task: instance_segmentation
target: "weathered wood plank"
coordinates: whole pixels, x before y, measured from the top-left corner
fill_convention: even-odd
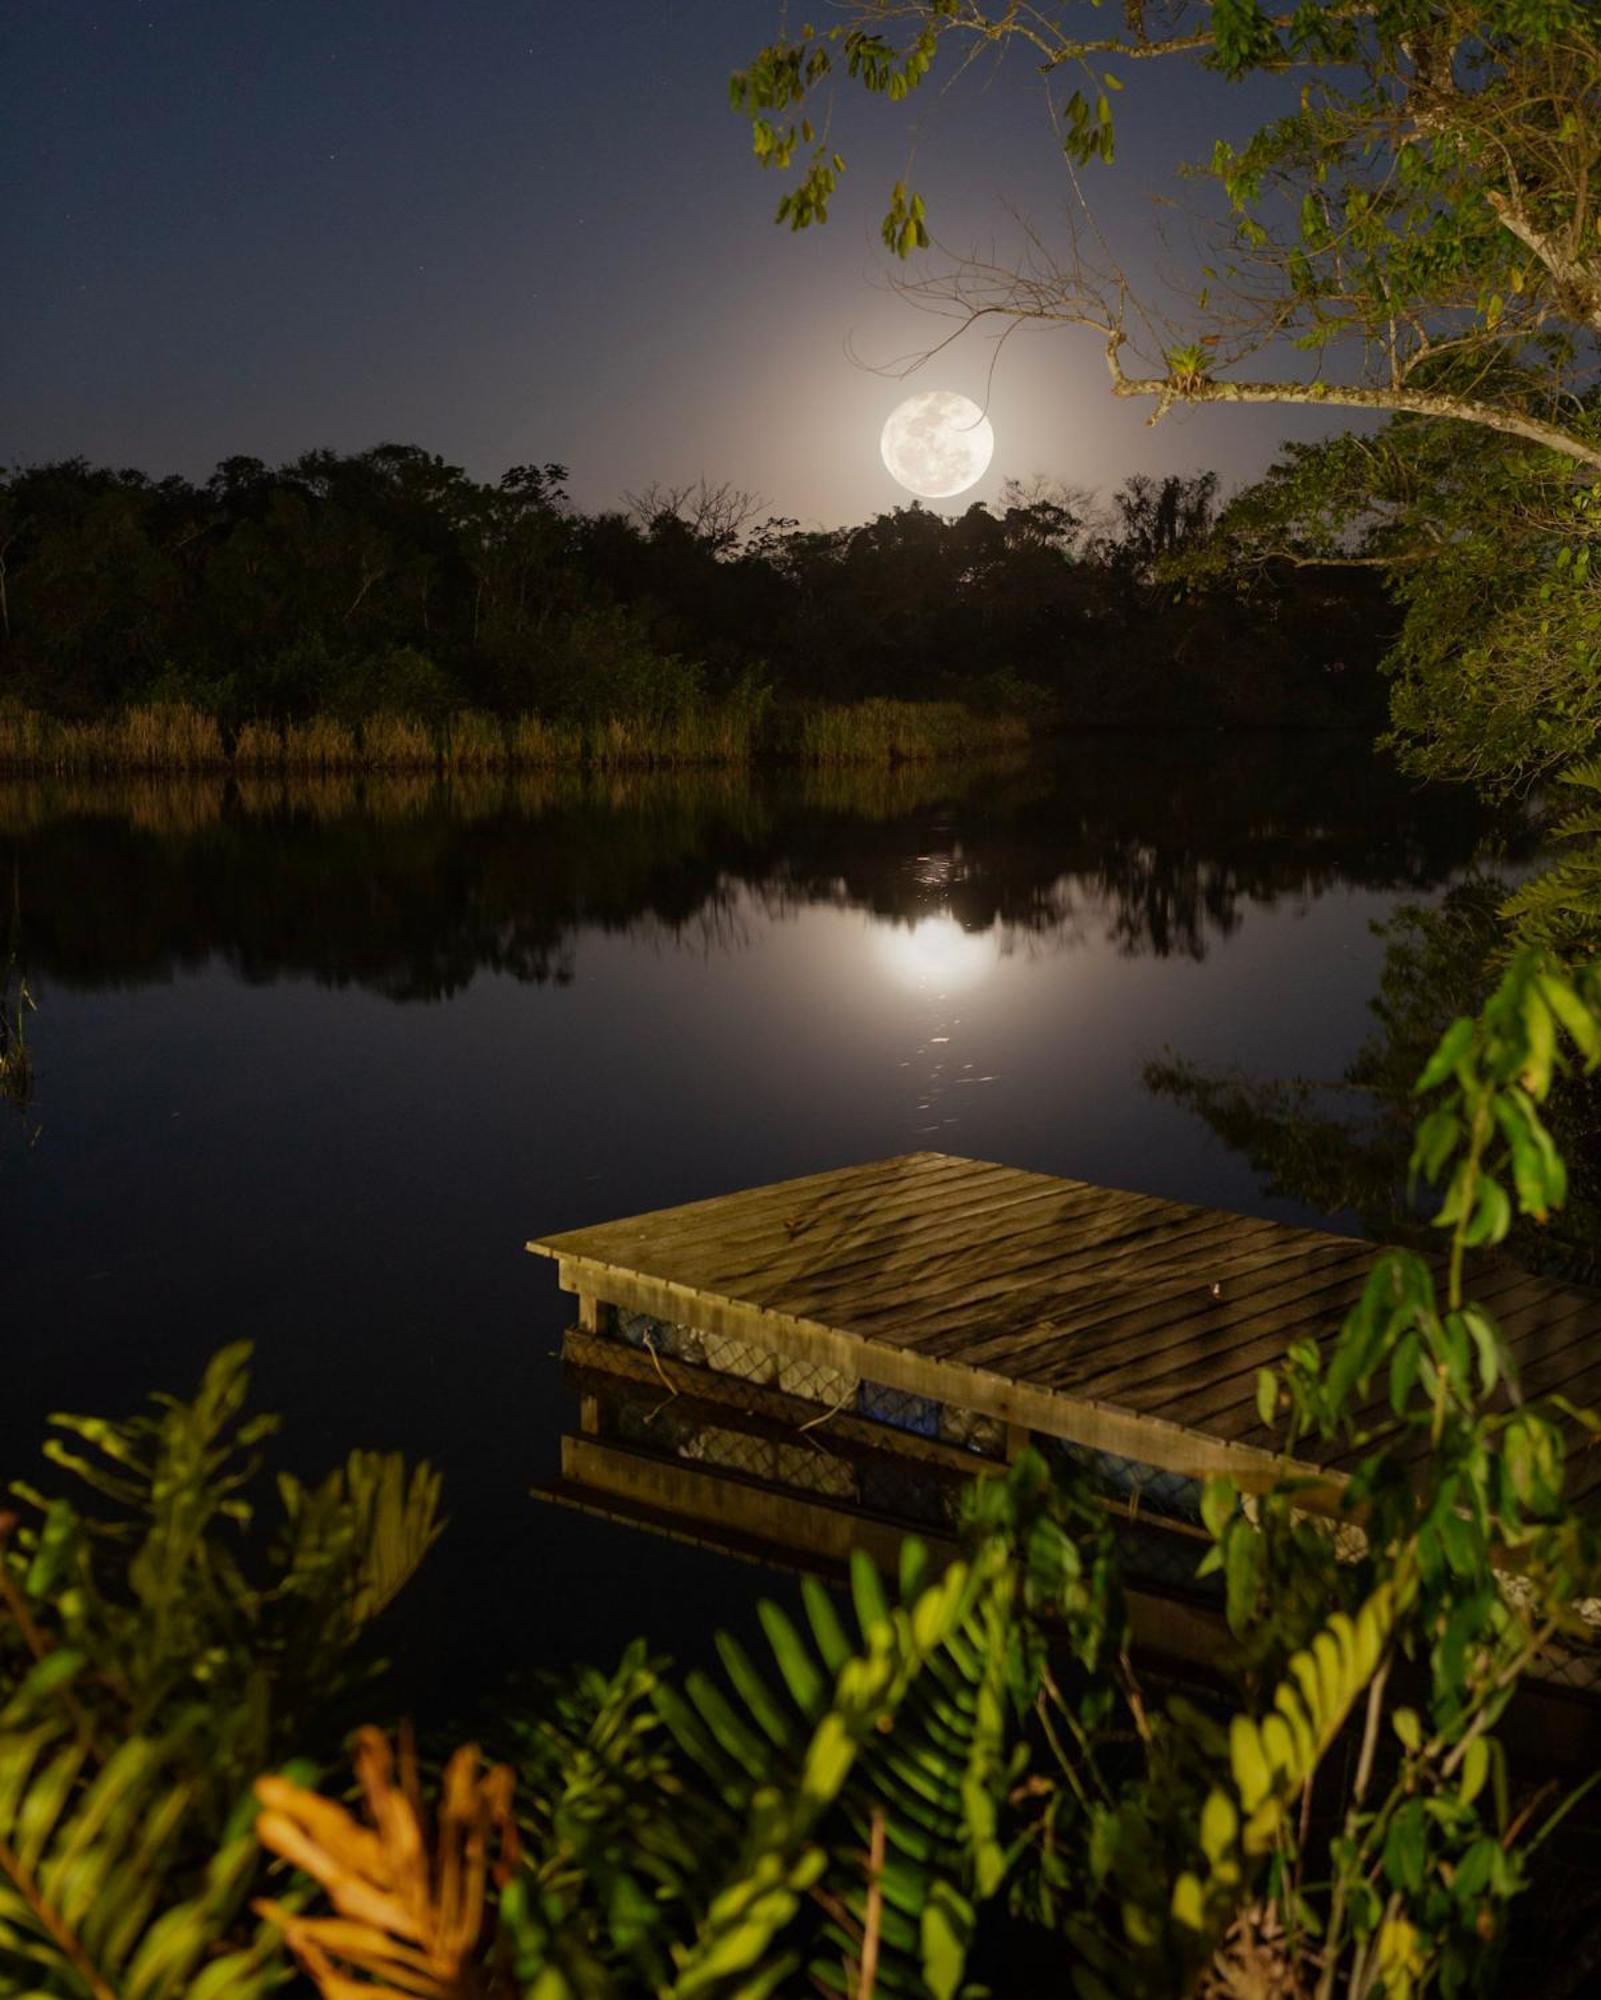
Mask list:
[[[781,1192],[759,1210],[730,1217],[726,1233],[710,1232],[702,1220],[685,1235],[632,1233],[615,1241],[605,1232],[585,1233],[587,1240],[573,1240],[569,1251],[701,1283],[723,1292],[777,1294],[789,1278],[802,1278],[835,1265],[843,1255],[883,1259],[885,1243],[924,1226],[924,1217],[940,1215],[947,1204],[956,1214],[981,1209],[990,1197],[1034,1198],[1040,1191],[1030,1186],[1018,1197],[1008,1170],[997,1169],[984,1176],[918,1170],[917,1176],[866,1188],[853,1187],[835,1196],[790,1199]],[[926,1224],[933,1239],[938,1225]]]
[[[1288,1281],[1280,1292],[1250,1291],[1227,1285],[1211,1316],[1202,1308],[1188,1334],[1181,1324],[1174,1330],[1182,1337],[1165,1339],[1135,1361],[1135,1371],[1142,1401],[1157,1406],[1176,1395],[1194,1399],[1195,1409],[1226,1406],[1230,1398],[1222,1387],[1231,1377],[1248,1376],[1248,1387],[1235,1393],[1253,1401],[1255,1369],[1272,1364],[1296,1337],[1331,1338],[1368,1283],[1374,1253],[1368,1245],[1354,1244],[1349,1255],[1332,1257],[1327,1265],[1308,1259],[1298,1280]],[[1084,1382],[1103,1394],[1117,1395],[1124,1385],[1095,1375]]]
[[[777,1355],[992,1415],[1003,1422],[1194,1476],[1224,1470],[1260,1485],[1277,1467],[1254,1406],[1255,1375],[1297,1337],[1330,1338],[1367,1281],[1375,1247],[1360,1241],[931,1152],[904,1155],[556,1235],[529,1246],[558,1259],[564,1287],[590,1297],[596,1317],[606,1302],[697,1326]],[[1489,1272],[1477,1291],[1501,1321],[1530,1385],[1601,1390],[1601,1299],[1510,1271]]]
[[[876,1211],[838,1234],[810,1228],[789,1231],[771,1263],[749,1271],[750,1288],[795,1310],[809,1310],[842,1293],[865,1299],[887,1291],[898,1278],[916,1282],[924,1291],[938,1288],[943,1273],[972,1258],[1001,1230],[1009,1242],[1020,1223],[1043,1229],[1047,1215],[1062,1226],[1062,1201],[1050,1189],[1002,1187],[992,1193],[960,1184],[942,1200],[884,1218]],[[725,1280],[743,1276],[730,1262],[718,1275]],[[1093,1191],[1086,1191],[1082,1205],[1091,1206]],[[755,1246],[739,1246],[745,1255]]]
[[[646,1248],[653,1254],[701,1253],[732,1261],[755,1246],[770,1247],[773,1242],[803,1244],[821,1252],[868,1231],[899,1232],[924,1227],[930,1217],[946,1209],[963,1212],[980,1206],[986,1199],[1033,1194],[1042,1191],[1005,1168],[989,1168],[976,1173],[936,1157],[929,1163],[919,1162],[885,1182],[856,1185],[824,1195],[810,1195],[797,1199],[776,1198],[759,1209],[744,1210],[711,1227],[699,1220],[691,1233],[649,1239]]]
[[[1097,1297],[1091,1271],[1087,1285],[1072,1295],[1073,1305],[1052,1317],[1050,1327],[1062,1340],[1063,1367],[1087,1379],[1119,1371],[1131,1363],[1144,1364],[1187,1339],[1198,1316],[1222,1328],[1247,1305],[1273,1304],[1300,1296],[1330,1271],[1345,1272],[1351,1259],[1339,1244],[1314,1258],[1298,1250],[1290,1264],[1293,1275],[1284,1276],[1285,1264],[1244,1252],[1239,1262],[1226,1258],[1210,1258],[1204,1270],[1217,1274],[1210,1280],[1193,1271],[1154,1282],[1146,1292],[1137,1284],[1120,1283],[1108,1297]],[[962,1350],[973,1360],[1005,1360],[1008,1332],[1002,1330]],[[1211,1282],[1223,1283],[1226,1296],[1220,1300],[1211,1295]]]
[[[1601,1309],[1594,1300],[1556,1296],[1522,1308],[1522,1333],[1503,1325],[1526,1389],[1535,1394],[1563,1388],[1573,1350],[1601,1339]],[[1172,1387],[1173,1397],[1153,1405],[1156,1409],[1183,1407],[1186,1420],[1230,1438],[1247,1436],[1255,1426],[1255,1377],[1259,1367],[1273,1365],[1287,1343],[1260,1340],[1247,1347],[1229,1350],[1210,1380],[1202,1382],[1191,1373]],[[1560,1350],[1543,1367],[1535,1358],[1534,1333],[1556,1332],[1565,1329]],[[1498,1286],[1487,1284],[1478,1291],[1479,1302],[1495,1313]],[[1503,1279],[1521,1297],[1528,1281],[1515,1273]],[[1302,1332],[1331,1334],[1338,1319],[1321,1329],[1308,1326]],[[1375,1408],[1385,1399],[1376,1397]]]
[[[567,1255],[604,1254],[606,1247],[627,1240],[648,1240],[658,1232],[694,1232],[703,1220],[758,1214],[771,1205],[865,1191],[876,1183],[905,1180],[936,1165],[943,1169],[951,1164],[951,1156],[932,1153],[912,1153],[768,1184],[733,1195],[715,1196],[533,1239],[525,1246],[530,1252],[557,1258]]]
[[[1183,1276],[1192,1258],[1246,1254],[1238,1238],[1212,1218],[1201,1217],[1153,1225],[1138,1214],[1127,1217],[1095,1215],[1084,1218],[1037,1217],[1029,1237],[999,1247],[970,1267],[959,1286],[947,1283],[934,1289],[948,1304],[944,1314],[928,1321],[931,1332],[991,1294],[1007,1291],[1089,1288],[1104,1296],[1139,1283],[1160,1282],[1163,1273]]]

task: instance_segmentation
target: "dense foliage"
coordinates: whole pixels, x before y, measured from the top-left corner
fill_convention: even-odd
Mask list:
[[[630,511],[583,515],[566,501],[562,467],[516,468],[488,486],[414,447],[383,446],[351,457],[316,451],[273,471],[255,460],[228,459],[205,486],[70,463],[19,470],[0,482],[0,703],[86,718],[140,704],[189,703],[225,728],[323,715],[349,725],[383,711],[435,727],[460,708],[580,724],[623,714],[657,724],[720,702],[758,708],[768,695],[836,701],[871,695],[952,699],[1029,714],[1055,707],[1074,722],[1373,722],[1379,712],[1371,668],[1382,643],[1382,607],[1371,581],[1286,574],[1249,605],[1231,588],[1166,583],[1158,564],[1205,530],[1215,510],[1215,480],[1132,480],[1101,510],[1080,496],[1018,492],[950,519],[912,505],[850,529],[808,530],[787,519],[756,523],[750,498],[718,488],[644,494]]]
[[[1197,1113],[1220,1139],[1244,1155],[1269,1192],[1327,1214],[1351,1211],[1374,1239],[1425,1246],[1430,1236],[1429,1203],[1409,1173],[1414,1079],[1434,1042],[1442,1012],[1477,1012],[1495,982],[1497,961],[1505,958],[1507,910],[1521,929],[1559,928],[1570,937],[1580,924],[1576,906],[1555,907],[1567,878],[1560,864],[1511,893],[1504,877],[1477,869],[1451,886],[1436,904],[1404,904],[1377,929],[1385,944],[1385,964],[1371,1009],[1374,1027],[1339,1078],[1267,1078],[1205,1067],[1170,1053],[1146,1065],[1146,1085]],[[1572,1081],[1551,1109],[1551,1128],[1570,1170],[1569,1200],[1559,1216],[1516,1219],[1507,1250],[1520,1266],[1592,1284],[1601,1276],[1601,1089],[1593,1078]]]
[[[845,168],[838,101],[858,88],[892,101],[1010,51],[1024,58],[1043,83],[1042,141],[1061,150],[1072,180],[1066,229],[1031,229],[1018,260],[953,258],[908,289],[948,315],[1080,326],[1098,335],[1114,394],[1151,400],[1154,422],[1177,403],[1282,403],[1383,412],[1394,420],[1377,443],[1348,437],[1295,453],[1239,519],[1258,544],[1295,563],[1355,555],[1389,580],[1406,608],[1393,711],[1399,733],[1425,768],[1512,786],[1593,748],[1601,721],[1601,576],[1593,572],[1601,446],[1597,337],[1601,332],[1601,28],[1590,0],[1312,0],[1278,9],[1257,0],[1133,0],[1120,10],[1075,0],[1016,7],[977,0],[854,0],[813,25],[794,20],[732,80],[733,104],[749,120],[758,159],[792,178],[777,215],[796,229],[825,221]],[[1162,263],[1184,299],[1141,298],[1089,213],[1092,163],[1112,163],[1119,105],[1134,102],[1153,65],[1282,83],[1276,107],[1243,142],[1221,138],[1189,180],[1201,199],[1189,268],[1170,241]],[[904,181],[894,186],[883,222],[884,243],[903,259],[929,251],[936,219]]]
[[[243,1904],[258,1871],[248,1798],[252,1776],[299,1753],[327,1757],[380,1668],[366,1645],[368,1629],[414,1571],[439,1532],[437,1475],[392,1456],[359,1451],[313,1488],[281,1473],[270,1528],[260,1503],[261,1451],[277,1420],[247,1414],[248,1349],[238,1344],[216,1355],[193,1402],[158,1396],[149,1413],[124,1422],[61,1415],[44,1455],[87,1499],[13,1483],[23,1514],[0,1515],[0,1993],[87,1996],[87,2000],[242,2000],[275,1984],[271,1934],[250,1935]]]
[[[74,2000],[251,2000],[283,1981],[285,1945],[330,2000],[624,1995],[927,1994],[1072,1988],[1083,2000],[1196,1993],[1391,1995],[1492,1991],[1533,1856],[1587,1787],[1531,1787],[1513,1766],[1500,1724],[1529,1676],[1595,1649],[1581,1605],[1601,1583],[1601,1543],[1569,1491],[1568,1447],[1601,1427],[1532,1380],[1508,1388],[1512,1356],[1467,1289],[1467,1252],[1562,1207],[1567,1183],[1544,1117],[1558,1075],[1601,1067],[1601,966],[1574,975],[1533,951],[1514,960],[1478,1015],[1457,1019],[1425,1064],[1414,1170],[1443,1191],[1444,1274],[1406,1250],[1381,1255],[1362,1299],[1330,1343],[1300,1345],[1258,1382],[1262,1420],[1280,1425],[1282,1457],[1251,1484],[1209,1481],[1202,1508],[1225,1614],[1213,1690],[1152,1681],[1133,1659],[1112,1518],[1076,1475],[1033,1452],[970,1490],[961,1556],[943,1565],[909,1540],[894,1589],[858,1558],[849,1621],[826,1589],[803,1588],[804,1623],[764,1605],[765,1663],[731,1635],[719,1640],[720,1671],[679,1676],[635,1645],[612,1673],[580,1672],[514,1704],[498,1728],[502,1763],[458,1750],[431,1786],[409,1739],[358,1738],[362,1817],[311,1787],[364,1675],[355,1648],[436,1535],[437,1488],[429,1471],[361,1453],[316,1489],[280,1478],[278,1528],[264,1536],[251,1503],[269,1421],[244,1416],[245,1352],[225,1350],[190,1404],[167,1398],[132,1423],[63,1418],[48,1457],[98,1498],[92,1507],[26,1487],[0,1553],[0,1990]],[[1334,1757],[1355,1719],[1355,1759]]]
[[[1392,744],[1424,775],[1469,781],[1486,793],[1516,789],[1587,759],[1601,732],[1601,567],[1590,573],[1601,543],[1601,489],[1585,484],[1558,455],[1533,451],[1501,435],[1397,416],[1377,435],[1289,446],[1261,481],[1234,497],[1205,547],[1187,551],[1181,565],[1198,580],[1231,578],[1248,591],[1252,574],[1272,575],[1282,564],[1364,566],[1384,576],[1400,615],[1396,642],[1385,663],[1391,678]]]

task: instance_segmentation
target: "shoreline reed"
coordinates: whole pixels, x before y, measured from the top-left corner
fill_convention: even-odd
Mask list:
[[[981,715],[961,703],[872,700],[852,704],[814,705],[760,715],[746,707],[709,708],[665,719],[634,715],[581,723],[463,709],[430,724],[407,714],[378,712],[353,723],[322,714],[282,723],[251,719],[238,727],[230,744],[217,718],[187,703],[150,704],[91,721],[63,721],[32,709],[0,708],[0,772],[33,775],[238,773],[242,774],[437,773],[531,769],[609,769],[740,765],[767,759],[811,765],[897,765],[1026,748],[1032,733],[1021,717]]]

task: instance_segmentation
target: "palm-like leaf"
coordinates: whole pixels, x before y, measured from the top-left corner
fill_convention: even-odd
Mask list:
[[[1565,950],[1592,947],[1601,929],[1601,797],[1601,756],[1572,764],[1560,774],[1562,782],[1592,797],[1564,815],[1550,828],[1557,850],[1555,858],[1516,890],[1503,905],[1502,912],[1524,942]]]
[[[0,1992],[78,2000],[253,2000],[275,1981],[264,1946],[218,1953],[238,1911],[255,1864],[255,1845],[248,1833],[223,1845],[188,1899],[164,1906],[194,1806],[193,1786],[181,1775],[180,1745],[141,1736],[127,1741],[98,1769],[84,1744],[47,1723],[0,1735]]]
[[[959,1987],[980,1904],[1015,1885],[1019,1841],[1008,1798],[1020,1773],[1022,1722],[1042,1686],[1044,1611],[1081,1665],[1122,1649],[1121,1607],[1105,1525],[1031,1455],[1008,1479],[981,1481],[969,1501],[978,1543],[974,1562],[938,1574],[922,1544],[907,1540],[893,1591],[864,1556],[852,1563],[849,1614],[815,1579],[804,1582],[799,1618],[768,1602],[758,1607],[770,1661],[721,1634],[721,1673],[691,1673],[680,1689],[636,1646],[610,1679],[589,1672],[547,1698],[522,1732],[535,1922],[525,1928],[529,1964],[560,1965],[576,1991],[605,1991],[609,1967],[660,1993],[722,1993],[738,1955],[756,1953],[764,1977],[788,1977],[801,1962],[822,1991],[854,1990],[871,1935],[876,1993],[946,1995]]]
[[[152,1408],[126,1420],[60,1415],[45,1454],[92,1491],[91,1512],[73,1501],[14,1487],[41,1515],[0,1558],[11,1623],[34,1635],[9,1657],[0,1648],[0,1711],[9,1722],[53,1715],[80,1730],[86,1713],[103,1745],[141,1731],[161,1731],[202,1695],[210,1729],[193,1737],[194,1769],[206,1792],[214,1837],[257,1772],[305,1747],[305,1726],[371,1671],[354,1653],[365,1630],[404,1586],[441,1532],[439,1476],[426,1462],[411,1468],[397,1455],[353,1451],[345,1465],[311,1488],[287,1476],[278,1481],[285,1528],[264,1551],[238,1532],[252,1521],[261,1446],[278,1420],[247,1413],[250,1345],[238,1342],[213,1357],[192,1400],[158,1395]],[[43,1661],[76,1654],[89,1669],[69,1686]]]
[[[971,1941],[974,1898],[995,1893],[1006,1867],[994,1833],[997,1786],[1008,1765],[1004,1678],[1009,1608],[996,1601],[1002,1565],[977,1580],[961,1569],[930,1584],[926,1551],[911,1540],[903,1550],[900,1603],[893,1602],[872,1562],[858,1553],[850,1571],[856,1635],[848,1635],[829,1594],[812,1579],[803,1584],[805,1633],[777,1605],[763,1603],[760,1615],[779,1679],[773,1686],[737,1641],[718,1639],[727,1687],[705,1674],[690,1674],[682,1694],[663,1684],[656,1704],[673,1735],[723,1808],[734,1880],[750,1880],[773,1841],[762,1825],[765,1794],[803,1792],[819,1746],[845,1730],[852,1756],[828,1796],[818,1796],[812,1823],[831,1863],[818,1882],[824,1917],[812,1956],[812,1977],[826,1989],[846,1991],[848,1965],[861,1951],[870,1884],[862,1860],[876,1815],[885,1826],[877,1986],[885,1994],[954,1992]],[[864,1696],[852,1686],[870,1662],[878,1669]]]
[[[400,1455],[356,1451],[318,1487],[308,1489],[288,1474],[280,1477],[279,1488],[288,1528],[286,1589],[314,1600],[337,1596],[352,1636],[383,1611],[413,1575],[442,1531],[439,1509],[442,1480],[426,1461],[409,1471]]]
[[[358,1738],[356,1765],[370,1824],[284,1778],[262,1778],[256,1788],[263,1810],[255,1831],[263,1846],[310,1874],[324,1889],[337,1915],[309,1918],[270,1901],[257,1903],[258,1912],[283,1931],[295,1955],[326,1996],[370,1995],[372,2000],[476,2000],[491,1988],[480,1957],[493,1843],[499,1843],[497,1872],[504,1881],[516,1856],[516,1835],[510,1812],[512,1773],[503,1765],[480,1775],[476,1750],[461,1748],[445,1769],[436,1837],[431,1855],[415,1772],[403,1757],[400,1784],[395,1783],[395,1761],[386,1737],[369,1728]]]
[[[865,1558],[852,1571],[859,1636],[849,1639],[826,1591],[807,1586],[808,1640],[773,1606],[762,1611],[778,1674],[771,1682],[732,1639],[720,1642],[728,1685],[694,1674],[677,1695],[637,1647],[610,1681],[584,1675],[532,1730],[529,1857],[501,1896],[502,1953],[479,1939],[489,1836],[511,1824],[504,1770],[479,1785],[460,1753],[447,1769],[438,1858],[430,1869],[415,1789],[392,1786],[383,1739],[365,1733],[359,1762],[372,1827],[283,1780],[262,1780],[260,1840],[324,1886],[334,1917],[293,1916],[262,1904],[329,2000],[371,1991],[374,2000],[459,2000],[497,1987],[509,1959],[524,1990],[586,1996],[649,1990],[681,2000],[754,2000],[789,1984],[804,1964],[823,1991],[853,1990],[866,1938],[872,1936],[878,1993],[954,1995],[966,1961],[975,1896],[994,1894],[1006,1867],[994,1838],[996,1786],[1007,1770],[1003,1639],[1012,1604],[1010,1550],[1002,1540],[933,1577],[921,1546],[909,1544],[895,1601]],[[881,1827],[880,1864],[871,1883],[862,1855]]]

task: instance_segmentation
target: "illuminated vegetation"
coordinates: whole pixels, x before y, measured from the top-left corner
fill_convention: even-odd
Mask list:
[[[65,722],[31,710],[0,710],[0,772],[35,774],[262,772],[329,773],[348,771],[439,773],[548,768],[737,765],[762,756],[797,759],[808,764],[893,764],[1027,747],[1032,731],[1022,715],[980,713],[956,702],[906,702],[878,699],[854,705],[811,703],[771,716],[764,702],[737,702],[687,711],[665,719],[623,714],[582,722],[550,722],[532,714],[501,718],[481,711],[449,712],[433,723],[379,709],[353,724],[322,714],[278,724],[250,721],[239,727],[230,750],[215,718],[183,703],[136,707],[105,720]]]
[[[260,1452],[275,1426],[246,1412],[246,1349],[224,1350],[191,1403],[165,1398],[128,1423],[57,1418],[53,1490],[20,1485],[0,1543],[0,1986],[55,2000],[251,2000],[281,1984],[289,1953],[329,2000],[403,1992],[435,2000],[592,2000],[644,1992],[704,2000],[797,1991],[954,1997],[976,1980],[1097,2000],[1209,1993],[1410,1995],[1494,1991],[1538,1854],[1590,1787],[1519,1773],[1501,1726],[1521,1688],[1595,1644],[1580,1606],[1601,1584],[1601,1542],[1567,1494],[1566,1457],[1601,1421],[1532,1393],[1507,1398],[1508,1351],[1471,1294],[1468,1254],[1566,1199],[1543,1109],[1564,1072],[1601,1068],[1601,965],[1576,973],[1531,952],[1515,960],[1478,1015],[1457,1020],[1425,1064],[1415,1166],[1443,1191],[1444,1281],[1406,1250],[1381,1254],[1365,1294],[1326,1349],[1299,1348],[1257,1385],[1262,1418],[1281,1427],[1284,1475],[1248,1497],[1225,1479],[1206,1484],[1200,1571],[1220,1576],[1227,1626],[1212,1694],[1146,1678],[1132,1657],[1110,1517],[1035,1452],[968,1490],[961,1556],[943,1568],[908,1540],[893,1584],[857,1558],[848,1620],[828,1590],[805,1584],[801,1619],[766,1604],[760,1648],[723,1637],[719,1671],[679,1675],[636,1643],[613,1671],[579,1670],[513,1702],[494,1726],[497,1762],[460,1749],[443,1769],[369,1728],[356,1739],[361,1806],[340,1804],[337,1744],[352,1708],[382,1709],[367,1634],[439,1534],[439,1485],[427,1468],[360,1451],[317,1486],[279,1478],[275,1527],[260,1522]],[[1349,1465],[1344,1491],[1313,1496],[1298,1466],[1327,1453]]]

